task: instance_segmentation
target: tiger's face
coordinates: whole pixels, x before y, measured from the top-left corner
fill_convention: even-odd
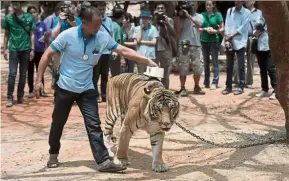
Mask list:
[[[150,93],[150,100],[149,98],[148,104],[145,111],[145,115],[148,119],[149,120],[148,124],[155,129],[158,129],[164,132],[166,132],[170,130],[175,121],[179,114],[179,111],[180,105],[177,98],[171,91],[164,89],[155,89]]]

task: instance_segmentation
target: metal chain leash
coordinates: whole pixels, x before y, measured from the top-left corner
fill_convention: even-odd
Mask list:
[[[235,148],[239,149],[251,147],[262,145],[269,144],[284,142],[287,139],[285,138],[273,139],[263,140],[259,142],[251,143],[243,145],[235,145],[227,143],[222,144],[213,142],[213,141],[208,140],[194,133],[187,129],[179,123],[177,122],[175,122],[176,125],[184,131],[194,137],[208,144],[213,145],[217,147],[228,148]]]

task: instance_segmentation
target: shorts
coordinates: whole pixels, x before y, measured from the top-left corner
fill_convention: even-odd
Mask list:
[[[201,47],[192,47],[188,48],[187,52],[183,52],[182,48],[180,46],[179,49],[179,53],[178,60],[179,72],[180,76],[187,76],[190,72],[190,68],[192,65],[193,74],[196,76],[202,75],[204,69],[203,66],[203,60],[202,51]]]

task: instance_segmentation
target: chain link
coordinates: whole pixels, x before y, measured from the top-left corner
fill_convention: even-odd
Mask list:
[[[287,138],[283,138],[273,139],[263,140],[259,142],[251,143],[243,145],[235,145],[226,143],[222,144],[213,142],[214,141],[207,140],[196,134],[187,129],[179,123],[177,122],[174,123],[185,132],[198,139],[208,144],[213,145],[217,147],[226,148],[235,148],[240,149],[245,148],[252,147],[260,145],[271,144],[280,142],[284,142],[286,139]]]

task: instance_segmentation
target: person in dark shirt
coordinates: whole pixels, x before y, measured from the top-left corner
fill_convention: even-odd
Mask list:
[[[48,30],[45,23],[40,19],[39,14],[36,7],[32,6],[29,6],[27,10],[27,13],[29,13],[34,17],[34,21],[36,25],[36,28],[34,32],[35,40],[34,38],[35,46],[35,54],[34,58],[30,61],[29,60],[28,71],[28,79],[29,93],[28,98],[33,98],[34,96],[33,90],[34,82],[34,67],[35,65],[37,71],[38,69],[39,62],[44,52],[46,47],[45,42],[46,39],[47,41],[48,36],[47,32]],[[44,91],[40,93],[41,96],[46,97],[47,97],[47,95]],[[43,86],[44,84],[44,78],[43,76],[42,80]]]

